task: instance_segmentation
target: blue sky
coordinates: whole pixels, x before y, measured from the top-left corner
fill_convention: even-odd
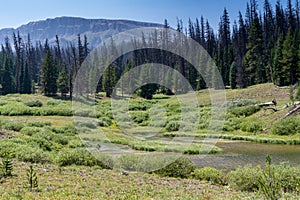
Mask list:
[[[200,18],[201,15],[208,19],[215,30],[217,28],[220,17],[225,6],[228,9],[231,21],[237,18],[238,12],[240,9],[244,16],[247,0],[26,0],[10,0],[3,4],[0,14],[0,28],[9,27],[17,27],[28,22],[33,21],[61,16],[75,16],[89,18],[127,19],[139,21],[156,22],[163,23],[164,19],[168,20],[171,26],[175,26],[177,17],[182,20],[186,25],[189,17],[194,21],[196,17]],[[258,0],[259,7],[262,9],[264,0]],[[269,0],[273,7],[274,7],[277,0]],[[286,0],[281,0],[282,4],[286,7]]]

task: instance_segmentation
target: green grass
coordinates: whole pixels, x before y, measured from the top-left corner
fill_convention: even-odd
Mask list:
[[[62,168],[52,165],[34,165],[38,180],[38,188],[32,191],[28,188],[26,172],[30,164],[17,162],[14,168],[13,177],[5,179],[1,179],[0,188],[0,199],[22,199],[26,200],[37,199],[61,200],[72,199],[132,199],[222,199],[243,199],[249,197],[255,198],[258,194],[237,191],[228,189],[228,187],[212,185],[197,180],[159,177],[155,175],[151,175],[143,173],[131,173],[127,176],[123,175],[116,171],[108,170],[103,170],[98,167],[84,167],[74,166]]]

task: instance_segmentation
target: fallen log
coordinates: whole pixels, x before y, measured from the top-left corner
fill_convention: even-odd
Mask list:
[[[297,106],[286,114],[283,118],[284,119],[292,115],[298,111],[300,111],[300,105],[297,105]]]
[[[267,102],[265,103],[258,104],[258,106],[263,107],[271,106],[275,104],[272,102]]]

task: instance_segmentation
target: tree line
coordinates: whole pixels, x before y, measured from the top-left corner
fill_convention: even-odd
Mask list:
[[[202,17],[194,21],[190,20],[185,28],[182,21],[178,18],[176,30],[181,33],[193,39],[205,48],[208,53],[214,60],[221,74],[224,84],[233,88],[242,88],[256,84],[271,82],[280,86],[296,84],[300,76],[300,5],[298,0],[293,1],[289,0],[284,7],[279,0],[273,8],[268,0],[264,1],[263,9],[260,10],[256,0],[251,0],[247,5],[245,16],[240,11],[237,19],[231,23],[226,7],[221,16],[217,32],[215,32],[207,20]],[[64,98],[68,94],[72,97],[74,80],[81,65],[90,52],[87,36],[78,36],[76,44],[72,43],[67,47],[61,48],[58,35],[54,45],[49,45],[47,39],[44,43],[38,42],[33,46],[29,34],[26,39],[20,37],[19,33],[12,35],[12,43],[7,37],[0,51],[0,94],[19,93],[34,93],[37,88],[46,95],[56,95],[59,91]],[[179,35],[170,35],[167,29],[161,32],[154,31],[149,37],[144,37],[140,40],[131,40],[132,45],[141,44],[146,47],[150,43],[155,49],[144,49],[132,52],[128,55],[124,55],[112,62],[103,75],[97,82],[97,92],[101,91],[106,92],[107,97],[111,95],[117,81],[129,70],[144,63],[162,63],[175,69],[183,75],[189,82],[194,90],[198,90],[214,86],[206,83],[202,77],[189,62],[182,58],[160,49],[165,46],[174,47],[180,45],[185,48],[189,45],[186,39]],[[174,82],[171,89],[154,84],[150,84],[142,87],[137,91],[142,97],[151,98],[153,93],[158,91],[170,94],[176,92],[186,92],[172,75],[166,74],[165,81]],[[114,41],[112,40],[107,46],[105,54],[115,54],[118,49],[114,48]],[[97,71],[91,71],[87,76],[91,86]],[[147,76],[143,70],[136,77],[143,77]],[[126,86],[133,85],[135,81],[133,77]],[[205,73],[213,75],[214,72],[207,69]],[[166,19],[163,27],[170,28]]]
[[[60,92],[64,98],[68,92],[72,96],[72,84],[77,72],[85,58],[86,58],[90,50],[88,46],[87,36],[82,39],[80,35],[78,35],[78,41],[76,46],[72,43],[66,48],[60,48],[59,36],[56,36],[55,45],[50,46],[47,39],[44,43],[38,41],[34,46],[32,43],[29,34],[26,40],[21,37],[19,33],[13,33],[12,40],[12,44],[7,36],[5,40],[5,44],[1,44],[0,59],[0,93],[3,95],[13,93],[28,94],[35,93],[36,88],[40,90],[40,92],[48,96],[52,96]]]

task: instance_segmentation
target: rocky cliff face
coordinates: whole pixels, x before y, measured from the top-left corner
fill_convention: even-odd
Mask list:
[[[114,34],[125,31],[131,29],[145,27],[161,27],[161,24],[141,22],[126,20],[118,20],[96,19],[89,19],[73,17],[59,17],[57,18],[44,20],[35,22],[31,22],[25,25],[23,25],[15,29],[11,28],[1,29],[0,32],[0,43],[4,43],[5,37],[9,37],[9,38],[12,43],[12,38],[13,32],[19,32],[21,36],[24,40],[27,40],[27,35],[29,34],[33,44],[37,41],[41,41],[43,43],[47,38],[50,44],[55,41],[55,36],[58,35],[62,46],[66,46],[72,42],[77,42],[77,34],[86,35],[91,46],[95,46],[101,42],[102,40],[107,38]]]

